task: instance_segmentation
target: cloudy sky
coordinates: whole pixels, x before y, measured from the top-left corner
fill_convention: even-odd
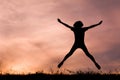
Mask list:
[[[120,36],[119,34],[120,30],[120,22],[119,24],[120,18],[119,14],[120,12],[120,0],[70,0],[16,0],[0,0],[0,71],[3,72],[8,72],[12,73],[17,72],[19,73],[24,72],[24,73],[40,71],[42,70],[48,72],[52,69],[54,70],[58,70],[57,65],[69,51],[74,41],[74,37],[73,32],[57,22],[57,18],[59,18],[64,22],[72,26],[73,25],[75,21],[79,20],[83,21],[84,25],[85,26],[89,26],[97,23],[101,20],[103,20],[103,23],[99,26],[86,32],[85,41],[88,48],[88,49],[95,58],[97,62],[101,65],[102,69],[100,69],[104,72],[105,71],[115,70],[119,71],[120,69],[120,40],[119,42]],[[74,71],[81,70],[86,71],[90,69],[91,70],[97,71],[97,69],[92,62],[84,53],[81,49],[79,49],[75,51],[75,52],[65,63],[62,67],[61,70],[68,69]]]

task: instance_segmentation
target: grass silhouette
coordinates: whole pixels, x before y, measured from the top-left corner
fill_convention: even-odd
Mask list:
[[[64,74],[61,72],[57,72],[52,74],[48,74],[41,72],[37,72],[33,74],[1,74],[0,76],[0,80],[120,80],[120,74],[116,74],[106,73],[108,74],[104,73],[100,73],[92,72],[93,71],[87,72],[77,71],[76,73],[70,74]],[[69,71],[70,73],[72,72],[70,71]]]

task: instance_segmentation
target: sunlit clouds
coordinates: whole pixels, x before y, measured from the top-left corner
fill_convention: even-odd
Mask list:
[[[118,0],[111,0],[107,1],[99,0],[100,1],[92,0],[72,0],[74,1],[66,0],[26,0],[0,0],[0,71],[3,72],[8,73],[6,72],[15,73],[26,73],[40,71],[42,70],[47,72],[51,71],[49,69],[51,68],[56,70],[58,64],[68,52],[72,46],[72,45],[74,41],[74,37],[73,32],[57,22],[57,18],[59,18],[64,22],[72,26],[75,21],[79,20],[83,21],[85,27],[86,26],[87,26],[98,23],[101,19],[104,22],[99,26],[86,32],[86,34],[85,41],[88,48],[88,49],[95,58],[97,62],[101,65],[103,71],[107,71],[111,70],[120,69],[120,63],[119,65],[120,59],[120,53],[119,55],[120,49],[119,51],[120,43],[119,39],[120,25],[119,23],[120,19],[119,15],[120,1]],[[75,51],[75,52],[65,63],[62,68],[63,69],[76,70],[86,70],[90,69],[93,70],[97,70],[95,66],[80,49],[79,49]]]

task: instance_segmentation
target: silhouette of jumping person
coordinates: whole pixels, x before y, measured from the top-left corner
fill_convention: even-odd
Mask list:
[[[66,62],[66,58],[67,59],[73,54],[76,49],[81,48],[85,53],[93,62],[98,69],[101,69],[100,65],[96,62],[93,56],[91,55],[86,47],[84,40],[85,34],[86,31],[101,24],[102,22],[101,20],[99,23],[92,25],[88,27],[83,27],[83,23],[80,21],[76,21],[73,25],[73,27],[72,27],[67,24],[63,22],[59,19],[58,18],[58,22],[59,22],[69,28],[74,32],[75,40],[73,45],[70,51],[69,52],[64,58],[58,65],[58,68],[60,68],[63,64],[65,60]]]

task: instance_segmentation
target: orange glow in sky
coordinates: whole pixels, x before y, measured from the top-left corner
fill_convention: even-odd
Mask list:
[[[72,26],[73,25],[75,21],[79,20],[83,21],[84,25],[87,26],[98,23],[101,19],[104,22],[99,26],[86,32],[85,41],[88,49],[95,58],[97,62],[101,65],[102,69],[102,71],[106,71],[115,70],[115,69],[120,70],[120,63],[119,65],[120,59],[120,43],[119,39],[120,27],[120,22],[119,24],[120,19],[119,15],[120,11],[120,0],[108,0],[110,1],[104,0],[71,0],[73,1],[67,0],[13,0],[0,0],[0,72],[19,73],[25,73],[34,72],[42,70],[48,72],[49,72],[51,68],[55,70],[58,70],[57,66],[58,64],[68,52],[72,46],[72,45],[74,41],[74,37],[73,32],[57,22],[57,18],[59,18],[64,22]],[[96,67],[94,65],[88,58],[84,53],[82,50],[79,49],[75,51],[75,52],[64,64],[61,69],[67,69],[75,71],[80,70],[87,70],[89,69],[97,71]]]

